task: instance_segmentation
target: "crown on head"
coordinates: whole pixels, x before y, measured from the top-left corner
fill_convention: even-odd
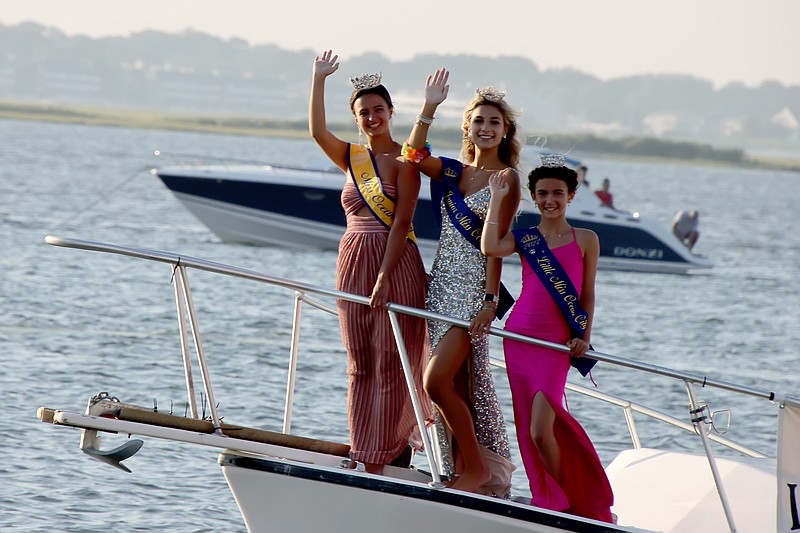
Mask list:
[[[476,89],[476,93],[481,97],[492,102],[499,102],[503,100],[506,94],[505,90],[496,89],[492,86],[488,86],[488,87]]]
[[[540,156],[541,160],[541,165],[545,167],[560,167],[565,165],[566,161],[566,156],[562,154],[557,154],[552,153],[548,154],[543,154]]]
[[[350,77],[349,80],[355,90],[371,89],[381,84],[382,75],[380,71],[375,74],[363,74],[362,76]]]

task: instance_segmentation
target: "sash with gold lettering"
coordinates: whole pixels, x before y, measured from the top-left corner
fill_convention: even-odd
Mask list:
[[[558,306],[569,326],[574,337],[583,338],[585,333],[589,314],[580,308],[579,303],[578,291],[548,246],[544,238],[536,227],[511,230],[519,248],[533,270]],[[570,357],[572,365],[585,377],[598,361],[587,357]]]
[[[383,191],[381,182],[377,174],[377,167],[371,153],[365,146],[350,144],[347,156],[347,164],[349,173],[360,196],[375,218],[389,230],[392,226],[395,214],[395,201]],[[412,224],[407,237],[411,243],[416,245],[416,239]]]
[[[438,212],[439,203],[435,200],[440,198],[453,225],[469,243],[479,250],[482,248],[480,243],[484,222],[466,203],[457,185],[463,170],[463,164],[459,161],[451,158],[441,157],[442,169],[441,191],[434,195],[432,188],[432,199]],[[497,311],[497,317],[502,318],[507,311],[511,308],[515,299],[501,282],[499,293]],[[436,180],[431,180],[432,185]]]

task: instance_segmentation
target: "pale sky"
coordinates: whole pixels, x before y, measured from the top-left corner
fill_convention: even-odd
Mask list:
[[[26,20],[57,28],[69,35],[124,36],[149,28],[175,34],[189,28],[226,39],[237,36],[253,44],[273,44],[289,50],[311,49],[318,53],[331,47],[345,65],[348,57],[374,51],[394,60],[404,60],[421,53],[521,56],[532,60],[542,69],[574,68],[605,80],[635,74],[688,74],[712,81],[717,86],[736,81],[755,87],[766,79],[800,87],[800,0],[473,0],[408,0],[404,2],[344,2],[313,0],[40,0],[2,0],[0,24],[11,26]]]

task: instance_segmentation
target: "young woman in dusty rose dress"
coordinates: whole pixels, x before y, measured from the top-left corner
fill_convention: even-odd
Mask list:
[[[483,252],[496,258],[519,252],[522,263],[522,291],[505,325],[506,330],[564,345],[570,348],[570,354],[504,338],[504,352],[511,389],[519,447],[529,481],[533,505],[611,522],[612,490],[596,451],[585,431],[563,406],[566,379],[572,357],[581,358],[589,348],[595,301],[595,281],[599,249],[598,236],[590,230],[571,227],[566,218],[567,207],[574,197],[578,183],[577,172],[565,167],[559,158],[551,158],[548,163],[533,170],[529,175],[529,186],[533,199],[541,214],[541,221],[537,227],[504,231],[498,223],[502,201],[509,189],[497,175],[490,178],[491,199],[482,241]]]
[[[389,93],[380,82],[380,74],[351,79],[355,88],[349,102],[356,124],[367,140],[367,147],[342,141],[327,129],[324,102],[324,81],[339,68],[338,57],[328,51],[315,59],[309,109],[309,127],[311,135],[325,153],[346,175],[341,197],[348,226],[340,242],[337,266],[337,290],[370,297],[370,306],[343,301],[337,301],[343,340],[348,356],[348,410],[351,440],[351,458],[365,463],[367,471],[379,473],[410,446],[420,448],[418,427],[385,304],[391,302],[424,309],[426,274],[412,234],[411,224],[420,185],[419,172],[400,157],[401,145],[393,140],[390,130],[393,106]],[[425,420],[432,419],[430,401],[423,393],[422,376],[427,354],[426,324],[424,320],[400,314],[399,320]],[[370,202],[378,195],[382,200],[380,206],[390,205],[391,209],[375,209]]]

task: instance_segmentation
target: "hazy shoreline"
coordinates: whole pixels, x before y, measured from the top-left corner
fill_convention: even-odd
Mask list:
[[[236,135],[287,138],[308,138],[307,122],[303,120],[285,121],[261,118],[255,119],[235,115],[184,113],[149,110],[126,109],[0,100],[0,119],[38,121],[103,126],[117,126],[129,128],[200,132]],[[800,171],[800,159],[763,156],[745,156],[740,160],[729,160],[731,151],[734,155],[741,150],[719,149],[697,143],[679,143],[649,139],[626,139],[614,140],[585,135],[568,135],[561,134],[548,137],[559,145],[576,145],[584,147],[583,151],[603,157],[701,163]],[[459,148],[451,139],[460,138],[460,132],[453,128],[430,132],[430,137],[438,146],[446,148]],[[632,140],[647,143],[653,153],[625,153]],[[351,136],[353,131],[348,126],[331,124],[331,129],[344,138]],[[701,147],[708,157],[683,154],[675,146],[682,148]],[[661,151],[678,154],[673,156],[659,154],[660,147],[665,147]],[[599,145],[604,149],[585,149],[592,144]]]

